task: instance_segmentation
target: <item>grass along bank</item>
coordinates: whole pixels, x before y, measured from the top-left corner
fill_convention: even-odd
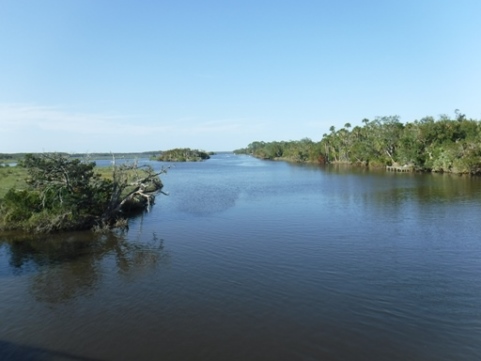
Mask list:
[[[26,169],[18,166],[4,166],[0,168],[0,199],[2,199],[9,190],[13,188],[18,189],[25,189],[27,186],[25,180],[27,177],[27,173]]]

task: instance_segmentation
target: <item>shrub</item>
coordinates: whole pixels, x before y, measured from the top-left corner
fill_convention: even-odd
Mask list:
[[[124,164],[118,167],[114,165],[112,173],[112,179],[107,179],[94,172],[95,162],[84,163],[77,159],[72,160],[61,154],[48,154],[36,155],[28,154],[22,162],[22,166],[26,168],[28,189],[22,190],[11,189],[5,196],[0,206],[0,229],[20,229],[42,233],[71,230],[89,229],[96,225],[108,226],[113,227],[119,224],[118,220],[130,214],[131,205],[135,203],[136,211],[143,211],[152,205],[156,194],[163,187],[158,175],[167,171],[163,169],[156,173],[149,167],[140,168],[135,164]]]

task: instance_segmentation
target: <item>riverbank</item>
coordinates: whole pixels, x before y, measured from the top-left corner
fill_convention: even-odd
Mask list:
[[[93,162],[83,162],[58,154],[27,155],[22,161],[22,166],[2,169],[0,184],[0,230],[16,230],[37,233],[47,233],[94,229],[126,228],[128,218],[149,209],[154,202],[156,194],[164,187],[159,175],[168,171],[164,168],[157,172],[151,167],[138,167],[136,163],[125,163],[104,168],[100,172]]]
[[[407,164],[391,163],[387,165],[383,163],[375,161],[370,162],[362,161],[355,162],[343,161],[336,161],[326,162],[323,158],[315,160],[313,159],[301,159],[294,157],[276,157],[270,158],[261,156],[257,156],[253,154],[247,154],[253,157],[261,160],[270,161],[282,161],[290,163],[326,165],[337,165],[356,168],[362,168],[380,170],[384,170],[388,172],[413,173],[428,173],[460,175],[481,176],[481,170],[473,172],[468,172],[465,168],[449,167],[446,169],[416,167],[414,164]]]

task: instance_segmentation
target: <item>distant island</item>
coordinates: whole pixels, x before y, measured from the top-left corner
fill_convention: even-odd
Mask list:
[[[114,158],[119,159],[132,159],[151,158],[157,155],[163,151],[158,150],[153,151],[133,152],[101,152],[81,153],[51,152],[53,153],[74,159],[79,159],[83,161],[92,160],[113,160]],[[18,161],[24,159],[26,155],[33,153],[19,152],[21,153],[0,153],[0,166],[9,165],[13,163],[18,163]],[[38,153],[36,154],[41,154],[46,152]]]
[[[168,162],[190,162],[201,161],[209,159],[211,155],[216,154],[213,152],[207,152],[202,150],[186,148],[177,148],[163,151],[162,150],[124,153],[103,152],[83,153],[77,153],[55,152],[55,154],[74,159],[78,159],[83,161],[90,160],[111,160],[115,158],[118,160],[147,158],[151,160],[156,160]],[[23,159],[30,153],[20,152],[22,153],[0,153],[0,167],[17,163]]]
[[[200,150],[187,148],[176,148],[170,150],[164,151],[158,156],[156,158],[157,160],[167,162],[196,162],[205,160],[210,159],[210,155],[215,153],[209,153]]]

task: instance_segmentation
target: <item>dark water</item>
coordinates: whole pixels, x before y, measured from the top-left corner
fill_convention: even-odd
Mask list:
[[[178,164],[163,178],[168,197],[161,196],[150,213],[133,220],[127,234],[93,236],[88,233],[49,236],[33,242],[20,235],[0,236],[0,360],[424,360],[481,360],[481,182],[479,178],[370,172],[359,169],[323,168],[257,160],[249,157],[221,154],[204,163]]]

